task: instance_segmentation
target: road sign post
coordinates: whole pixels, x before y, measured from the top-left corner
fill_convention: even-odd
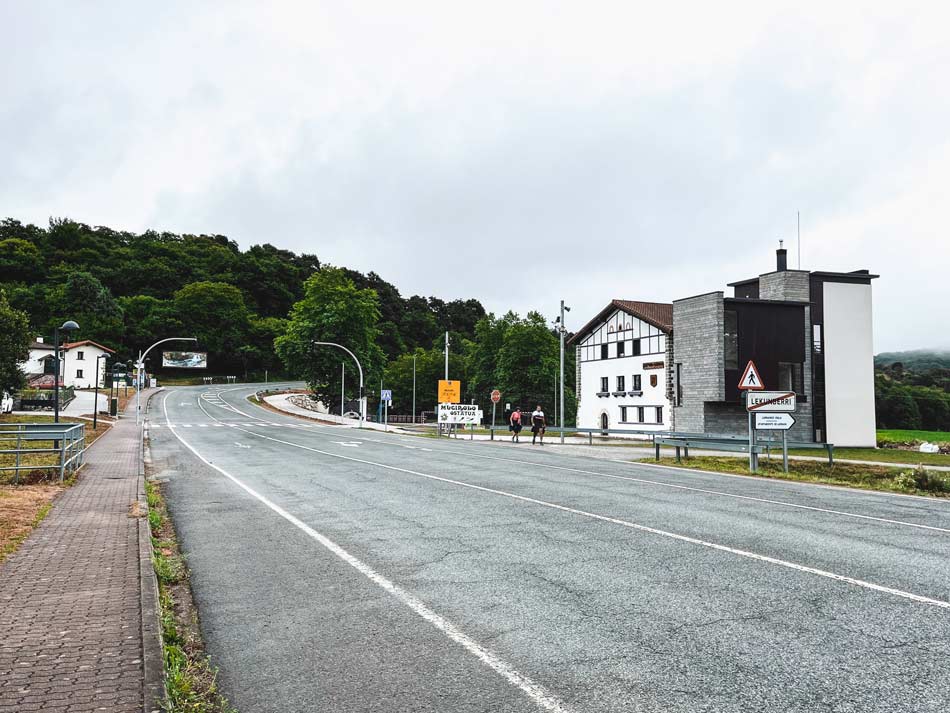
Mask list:
[[[491,432],[490,439],[493,440],[494,434],[494,430],[496,423],[496,407],[501,398],[501,393],[499,389],[495,389],[491,392],[492,410],[492,428]]]
[[[746,404],[748,415],[748,432],[749,462],[750,472],[755,473],[757,469],[758,460],[755,451],[755,431],[752,413],[750,409],[750,399],[752,391],[760,391],[765,388],[758,371],[753,361],[749,360],[741,377],[738,386],[739,390],[745,392]]]

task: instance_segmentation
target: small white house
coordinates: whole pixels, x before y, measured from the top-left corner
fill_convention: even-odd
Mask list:
[[[110,358],[115,354],[114,350],[88,340],[62,344],[60,354],[61,360],[60,385],[82,389],[94,388],[97,368],[97,358],[104,355],[109,358],[98,360],[99,387],[104,386],[106,365]],[[45,342],[42,337],[37,337],[30,347],[28,360],[20,365],[31,386],[50,389],[53,385],[53,375],[55,371],[53,345]]]
[[[644,302],[615,299],[575,334],[569,342],[576,350],[577,425],[581,428],[622,429],[653,431],[670,431],[670,404],[668,390],[668,341],[672,326],[672,304]]]

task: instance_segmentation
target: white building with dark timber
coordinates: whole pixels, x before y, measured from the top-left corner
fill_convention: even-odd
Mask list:
[[[732,296],[716,291],[676,300],[671,305],[614,300],[571,339],[577,350],[578,427],[585,428],[655,429],[679,432],[738,435],[747,433],[747,415],[737,383],[747,362],[755,362],[767,390],[794,391],[797,395],[796,423],[788,434],[793,441],[826,442],[841,446],[876,446],[873,362],[872,282],[877,276],[864,269],[848,272],[789,270],[785,250],[780,247],[776,255],[776,270],[730,284]],[[656,372],[656,387],[648,391],[646,378]],[[631,378],[638,374],[641,388],[631,388]],[[659,340],[644,347],[644,328],[648,339]],[[632,347],[634,334],[641,343]]]
[[[579,427],[665,431],[670,430],[670,409],[667,360],[668,339],[672,328],[673,304],[614,299],[567,342],[576,349],[576,364],[577,423]]]

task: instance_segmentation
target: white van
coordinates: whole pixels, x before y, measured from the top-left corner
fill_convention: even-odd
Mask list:
[[[14,401],[12,396],[7,392],[2,392],[2,395],[0,395],[0,413],[10,413],[13,411]]]

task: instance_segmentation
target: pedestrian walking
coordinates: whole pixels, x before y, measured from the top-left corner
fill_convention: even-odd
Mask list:
[[[531,416],[532,427],[531,428],[533,436],[532,440],[532,444],[535,444],[537,438],[538,439],[543,447],[543,438],[546,428],[545,416],[540,404],[538,404]]]
[[[516,408],[514,412],[511,414],[510,423],[510,429],[513,433],[512,438],[512,442],[520,442],[519,435],[522,429],[521,414],[520,408]]]

